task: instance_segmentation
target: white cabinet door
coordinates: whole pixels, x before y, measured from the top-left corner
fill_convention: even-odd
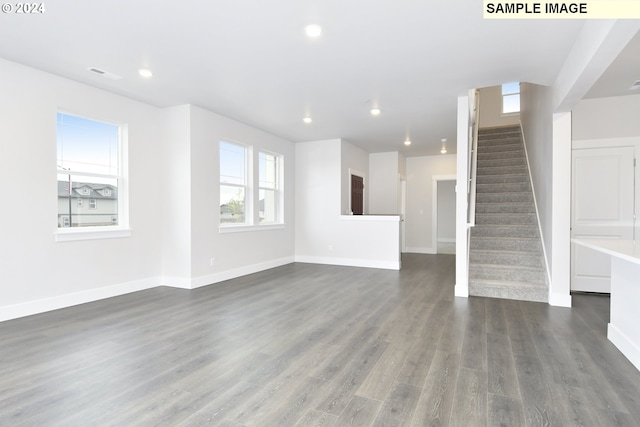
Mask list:
[[[572,238],[623,239],[633,239],[634,215],[634,147],[612,147],[610,148],[598,148],[578,149],[572,151]],[[577,291],[610,293],[610,256],[592,250],[572,243],[571,290]]]

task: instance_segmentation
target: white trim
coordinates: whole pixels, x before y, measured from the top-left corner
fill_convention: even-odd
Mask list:
[[[552,306],[571,308],[572,304],[572,300],[571,295],[566,294],[562,293],[549,293],[549,300],[548,304]]]
[[[37,314],[95,301],[122,295],[147,289],[157,287],[159,282],[159,278],[150,278],[135,281],[78,292],[11,305],[0,307],[0,321],[4,321]]]
[[[465,286],[461,284],[456,283],[454,287],[454,295],[455,297],[459,297],[468,298],[469,296],[469,290],[468,286]]]
[[[213,284],[247,275],[274,268],[293,263],[295,260],[293,256],[291,256],[259,263],[225,271],[201,276],[191,279],[189,289],[193,289]]]
[[[550,273],[551,279],[549,286],[549,304],[565,307],[570,307],[572,303],[570,292],[571,284],[571,199],[572,174],[571,169],[572,160],[571,141],[572,112],[553,114],[552,145],[552,189],[551,204],[552,208],[551,221],[551,263],[552,269]]]
[[[470,110],[470,96],[459,96],[457,103],[457,132],[456,183],[456,238],[455,295],[457,297],[468,297],[468,269],[469,247],[468,206],[469,162]],[[475,105],[475,89],[468,92],[474,94],[471,98]]]
[[[275,224],[255,225],[251,225],[242,224],[238,225],[219,225],[219,234],[245,232],[260,231],[280,229],[284,229],[286,224]]]
[[[607,337],[636,368],[640,370],[640,348],[619,329],[614,325],[608,322]]]
[[[160,286],[164,286],[182,289],[191,290],[191,280],[187,277],[165,276],[162,276]]]
[[[61,228],[55,231],[54,238],[56,242],[61,242],[99,239],[122,238],[130,237],[132,234],[132,229],[116,229],[106,226],[104,227],[90,227],[68,228]]]
[[[332,265],[359,267],[383,269],[396,270],[400,270],[401,265],[401,261],[389,261],[346,258],[318,257],[316,256],[297,256],[295,258],[295,262]]]
[[[422,247],[407,247],[406,250],[407,253],[431,254],[435,254],[437,253],[437,249],[433,247],[428,248]]]
[[[438,238],[437,241],[439,243],[455,243],[455,238]]]
[[[571,140],[571,149],[574,150],[597,148],[622,147],[634,147],[640,144],[640,137],[636,136],[632,137],[615,137],[599,139],[583,140]]]
[[[292,263],[296,261],[293,256],[290,256],[209,275],[203,276],[193,279],[172,276],[156,277],[139,280],[73,293],[6,306],[0,306],[0,322],[69,307],[157,287],[164,286],[189,290],[215,283],[239,277]]]

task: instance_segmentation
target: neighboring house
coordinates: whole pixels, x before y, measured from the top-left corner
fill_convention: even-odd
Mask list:
[[[113,225],[117,225],[118,221],[118,204],[117,206],[118,195],[117,188],[111,185],[90,183],[72,182],[71,200],[69,197],[69,181],[58,181],[58,227],[79,227]]]

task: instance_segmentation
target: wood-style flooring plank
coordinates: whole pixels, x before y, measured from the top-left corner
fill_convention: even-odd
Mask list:
[[[467,368],[465,367],[460,370],[456,384],[451,421],[451,426],[485,426],[487,423],[487,400],[488,396],[487,387],[487,376],[485,371]]]
[[[508,337],[500,334],[492,333],[487,335],[488,392],[506,397],[510,397],[516,399],[520,399],[520,393],[515,365]]]
[[[336,427],[361,426],[370,426],[376,417],[380,409],[382,402],[380,401],[369,399],[359,396],[354,396],[353,398],[346,407],[334,425]]]
[[[383,427],[401,427],[406,426],[411,419],[419,398],[421,390],[417,387],[410,385],[400,383],[396,383],[388,397],[383,403],[377,416],[372,425]]]
[[[413,418],[411,422],[411,426],[420,426],[427,425],[431,426],[448,425],[450,418],[453,405],[455,387],[460,366],[460,354],[456,353],[449,353],[441,351],[436,351],[421,394],[419,398]]]
[[[488,397],[488,426],[505,427],[525,427],[524,415],[522,403],[519,399],[515,399],[490,393]]]
[[[536,357],[530,356],[515,356],[516,367],[522,398],[525,419],[527,426],[548,426],[563,425],[557,410],[558,401],[551,392],[549,384],[545,381],[545,377],[541,363]]]

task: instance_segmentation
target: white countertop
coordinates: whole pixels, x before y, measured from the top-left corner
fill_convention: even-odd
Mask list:
[[[640,264],[640,246],[633,240],[605,239],[572,239],[572,242],[585,247],[592,249],[638,264]]]

